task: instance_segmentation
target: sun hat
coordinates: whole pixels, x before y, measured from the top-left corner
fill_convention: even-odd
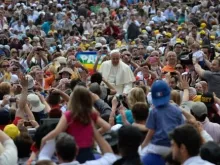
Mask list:
[[[71,75],[74,73],[72,69],[67,67],[65,67],[58,73],[61,74],[64,72],[66,72],[70,74]]]
[[[152,102],[155,107],[157,107],[165,105],[169,103],[170,99],[170,89],[167,83],[162,80],[158,80],[154,82],[151,89],[152,98]]]
[[[39,96],[35,94],[29,94],[27,97],[28,102],[32,105],[30,106],[32,106],[31,111],[36,112],[40,112],[44,110],[45,109],[45,105],[41,103]]]
[[[4,132],[12,139],[14,140],[19,134],[20,136],[20,132],[18,128],[18,127],[13,124],[11,124],[7,125],[4,129]]]
[[[102,45],[101,43],[96,43],[95,46],[95,48],[99,48],[103,46]]]

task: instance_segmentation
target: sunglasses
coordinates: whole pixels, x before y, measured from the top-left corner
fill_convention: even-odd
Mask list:
[[[181,67],[175,67],[175,69],[184,69]]]
[[[10,65],[2,65],[2,68],[10,67]]]
[[[96,50],[101,50],[101,47],[97,47]]]
[[[104,50],[107,50],[107,47],[103,47]]]

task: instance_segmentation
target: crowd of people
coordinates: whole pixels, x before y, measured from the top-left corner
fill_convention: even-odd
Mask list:
[[[220,165],[220,38],[220,0],[212,0],[189,1],[185,0],[109,0],[103,1],[95,0],[0,0],[0,165],[53,165],[57,164],[66,165],[146,165],[209,165],[213,164]]]

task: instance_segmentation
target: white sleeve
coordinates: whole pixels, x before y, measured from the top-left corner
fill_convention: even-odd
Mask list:
[[[124,84],[123,93],[125,94],[129,93],[132,88],[133,82],[129,82],[129,83]]]
[[[39,154],[38,160],[51,160],[51,157],[54,155],[55,151],[55,141],[54,139],[52,140],[47,141],[43,148],[42,149]]]
[[[81,165],[112,165],[117,159],[117,157],[112,153],[107,153],[105,154],[104,154],[102,158],[98,159],[99,160],[88,161]]]
[[[14,140],[8,139],[10,140],[7,140],[3,143],[4,151],[0,156],[0,165],[17,165],[18,159],[17,149],[13,141]]]

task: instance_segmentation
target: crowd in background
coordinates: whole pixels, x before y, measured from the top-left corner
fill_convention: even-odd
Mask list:
[[[220,165],[220,33],[220,0],[212,0],[189,1],[183,0],[84,0],[0,0],[0,165],[52,165],[56,164],[67,165],[181,165],[208,165],[215,164]]]

